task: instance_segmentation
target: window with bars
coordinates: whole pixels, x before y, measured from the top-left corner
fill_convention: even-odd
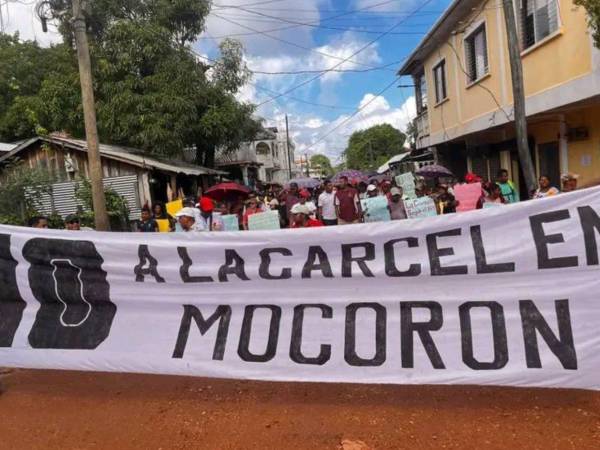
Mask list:
[[[435,89],[436,103],[440,103],[447,98],[446,80],[445,61],[444,59],[433,68],[434,81]]]
[[[487,45],[487,41],[485,24],[482,24],[465,39],[465,49],[466,69],[468,76],[468,82],[471,83],[475,82],[488,73],[489,69],[488,62]]]
[[[427,86],[425,76],[423,72],[415,77],[415,84],[417,107],[417,113],[421,113],[426,110],[428,105]]]
[[[559,25],[557,0],[520,0],[521,35],[521,39],[523,50],[530,47],[556,31]]]

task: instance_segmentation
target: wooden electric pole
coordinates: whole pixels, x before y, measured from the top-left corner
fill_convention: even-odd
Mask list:
[[[514,9],[512,0],[502,0],[507,34],[507,41],[510,61],[514,104],[514,114],[517,144],[520,163],[524,176],[529,195],[535,190],[537,186],[534,168],[529,147],[527,125],[525,95],[523,77],[523,72],[517,28]]]
[[[101,159],[99,151],[99,141],[97,128],[91,64],[87,35],[85,13],[83,4],[85,0],[72,0],[73,14],[73,26],[77,50],[81,87],[88,155],[89,174],[92,191],[93,206],[95,217],[95,226],[97,231],[108,231],[110,227],[104,192]]]

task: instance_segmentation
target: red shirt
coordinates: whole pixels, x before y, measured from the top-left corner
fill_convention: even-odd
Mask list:
[[[319,220],[317,220],[309,218],[305,226],[306,227],[322,227],[325,225]],[[294,221],[291,226],[290,228],[300,228]]]
[[[336,206],[339,206],[339,218],[346,222],[353,222],[359,219],[358,209],[357,211],[358,194],[357,190],[351,187],[347,187],[343,190],[339,189],[336,191],[335,202]]]

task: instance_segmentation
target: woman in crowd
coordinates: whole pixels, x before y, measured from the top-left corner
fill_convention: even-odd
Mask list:
[[[486,190],[487,194],[482,196],[479,200],[477,205],[477,209],[481,209],[485,208],[489,206],[502,205],[507,203],[504,197],[503,197],[501,188],[498,184],[494,183],[490,183]]]
[[[561,192],[556,187],[552,186],[549,177],[545,175],[541,175],[539,179],[539,188],[535,192],[533,196],[534,199],[537,199],[549,197],[559,194]]]
[[[248,225],[249,217],[254,214],[260,213],[262,212],[259,206],[258,201],[256,197],[253,197],[248,200],[246,204],[246,208],[243,217],[243,226],[244,230],[248,230]]]

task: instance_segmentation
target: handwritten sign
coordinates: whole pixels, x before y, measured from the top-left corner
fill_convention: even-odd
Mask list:
[[[457,207],[457,212],[461,212],[470,211],[476,209],[479,200],[482,194],[482,187],[481,183],[475,183],[471,184],[458,184],[453,187],[455,197],[459,204]]]
[[[224,215],[220,218],[223,224],[223,231],[239,231],[239,219],[237,215],[232,214],[230,215]]]
[[[412,199],[416,199],[417,197],[415,190],[416,190],[414,175],[410,172],[399,175],[395,178],[396,184],[398,187],[402,188],[405,198]]]
[[[493,208],[498,207],[505,206],[501,203],[489,202],[484,202],[483,205],[483,209]]]
[[[267,230],[276,230],[280,229],[280,224],[279,213],[276,211],[269,211],[267,212],[254,214],[248,217],[248,228],[250,231]]]
[[[405,200],[404,202],[407,215],[407,217],[411,219],[437,216],[437,210],[434,201],[429,197],[419,197],[421,198]]]
[[[182,209],[183,209],[183,201],[180,199],[168,203],[165,205],[166,207],[167,212],[170,216],[175,217],[178,212]]]
[[[376,196],[378,197],[369,198],[361,200],[361,203],[364,214],[364,219],[366,223],[377,222],[390,221],[391,219],[390,213],[388,207],[388,201],[386,196]]]

